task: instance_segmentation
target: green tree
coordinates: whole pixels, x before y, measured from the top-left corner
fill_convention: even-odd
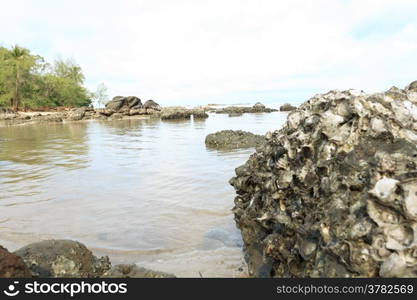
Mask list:
[[[83,86],[85,78],[80,66],[76,64],[74,60],[56,60],[53,65],[46,63],[42,57],[36,55],[32,55],[29,50],[16,45],[9,49],[0,46],[0,106],[10,106],[18,110],[21,106],[31,108],[65,106],[69,107],[86,106],[91,104],[91,99],[94,95]]]
[[[3,88],[5,92],[3,96],[10,98],[10,106],[17,110],[21,106],[25,91],[26,90],[31,79],[31,72],[34,72],[38,66],[37,64],[40,57],[31,55],[28,49],[15,45],[8,52],[2,51],[2,73],[1,77],[3,81]]]

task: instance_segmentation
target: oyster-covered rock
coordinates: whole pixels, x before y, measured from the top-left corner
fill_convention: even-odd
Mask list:
[[[108,257],[96,258],[86,246],[78,242],[69,240],[46,240],[40,242],[34,243],[26,246],[16,251],[15,254],[21,257],[31,271],[34,276],[43,278],[54,277],[98,277],[110,269],[111,265]]]
[[[368,95],[361,91],[332,91],[314,96],[294,111],[290,112],[283,129],[266,134],[266,143],[259,147],[244,165],[236,169],[236,176],[230,180],[236,191],[234,212],[236,222],[242,233],[250,275],[264,277],[417,277],[417,116],[416,97],[417,83],[413,82],[403,90],[394,87],[384,93]]]

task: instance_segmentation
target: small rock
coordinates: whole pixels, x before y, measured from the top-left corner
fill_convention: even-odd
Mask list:
[[[206,146],[211,148],[232,150],[230,149],[247,148],[256,147],[260,145],[265,142],[265,136],[257,135],[252,133],[239,130],[236,131],[232,130],[224,130],[218,132],[207,135],[205,141]]]
[[[21,257],[29,268],[34,276],[43,278],[54,277],[78,277],[82,278],[91,277],[99,277],[105,272],[109,270],[111,266],[108,257],[97,258],[82,244],[78,242],[69,240],[47,240],[35,243],[26,246],[16,251],[15,254]]]
[[[0,278],[26,278],[33,277],[29,269],[24,262],[21,257],[20,257],[15,254],[11,253],[6,249],[0,246]]]
[[[298,108],[290,104],[287,103],[281,106],[280,107],[280,111],[292,111],[297,109]]]

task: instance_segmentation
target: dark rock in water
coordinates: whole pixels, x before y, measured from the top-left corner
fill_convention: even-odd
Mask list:
[[[90,277],[98,277],[110,269],[111,266],[108,257],[97,258],[81,243],[69,240],[46,240],[41,242],[33,243],[18,250],[14,253],[21,257],[29,268],[34,276],[43,278],[52,277],[79,277],[83,278]]]
[[[277,111],[276,109],[268,108],[267,108],[262,104],[258,102],[254,106],[250,107],[236,106],[231,106],[219,109],[218,108],[215,112],[219,114],[234,114],[253,113],[259,113],[264,112],[268,113],[272,112]]]
[[[298,108],[290,104],[287,103],[281,106],[280,107],[280,111],[292,111],[297,109]]]
[[[148,100],[144,103],[143,107],[146,109],[151,109],[160,110],[161,108],[159,104],[152,100]]]
[[[123,118],[123,114],[121,113],[113,113],[109,118],[109,119],[114,120],[121,119]]]
[[[193,117],[199,119],[208,117],[208,114],[202,109],[189,109],[182,107],[167,107],[169,108],[165,108],[162,110],[161,119],[164,120],[173,120],[186,119],[190,119],[193,114]]]
[[[113,267],[101,277],[108,278],[175,278],[175,275],[167,273],[155,271],[140,267],[134,264],[120,264]]]
[[[20,257],[15,254],[11,253],[6,249],[0,246],[0,278],[26,278],[33,277],[29,269],[24,262],[21,257]]]
[[[234,210],[236,224],[242,233],[250,275],[260,277],[417,277],[417,94],[409,88],[405,90],[395,89],[384,93],[369,95],[351,90],[347,91],[333,91],[315,96],[288,115],[286,123],[282,129],[266,135],[266,143],[259,147],[244,165],[236,169],[236,175],[230,181],[237,193]]]
[[[204,119],[209,117],[209,115],[202,109],[192,109],[191,113],[192,113],[194,119]]]
[[[257,102],[254,106],[253,104],[253,108],[259,110],[263,110],[267,107],[266,106],[259,102]]]
[[[125,97],[121,96],[115,96],[111,101],[106,104],[106,109],[116,112],[128,113],[130,109],[138,109],[142,108],[142,104],[140,99],[138,97],[132,96]]]
[[[228,116],[231,117],[238,117],[243,115],[243,113],[239,112],[231,112],[233,113],[229,113]]]
[[[265,142],[265,137],[261,135],[257,135],[252,133],[239,130],[236,131],[232,130],[225,130],[207,135],[205,141],[206,146],[211,148],[222,149],[230,149],[247,148],[256,147],[260,145]]]
[[[176,108],[167,108],[162,110],[161,120],[170,120],[185,119],[189,119],[191,118],[191,114],[190,110],[183,108],[180,107]]]

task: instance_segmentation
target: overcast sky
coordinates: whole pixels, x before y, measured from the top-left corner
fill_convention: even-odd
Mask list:
[[[266,102],[299,102],[307,99],[316,93],[336,89],[357,88],[369,92],[389,89],[393,84],[402,87],[417,78],[417,1],[413,0],[327,0],[302,1],[254,0],[247,1],[221,0],[148,0],[144,1],[132,0],[107,1],[75,0],[70,1],[50,0],[28,1],[3,1],[0,22],[0,44],[8,47],[16,43],[48,59],[72,57],[84,70],[89,88],[94,90],[101,81],[107,85],[110,95],[138,95],[143,101],[151,98],[164,105],[187,104],[253,102],[260,100]]]

